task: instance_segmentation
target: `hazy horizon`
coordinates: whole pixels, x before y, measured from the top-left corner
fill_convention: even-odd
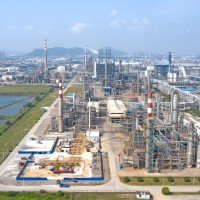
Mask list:
[[[141,1],[137,0],[124,0],[123,2],[119,0],[83,0],[75,0],[71,1],[59,0],[41,0],[43,1],[36,0],[32,1],[20,0],[8,0],[1,2],[1,11],[0,15],[1,19],[0,38],[0,51],[5,51],[30,52],[34,49],[43,48],[45,38],[47,39],[49,48],[58,46],[66,48],[77,47],[84,47],[87,45],[89,49],[97,49],[105,46],[109,46],[113,48],[127,52],[142,51],[150,51],[156,53],[166,54],[169,51],[173,51],[179,54],[200,54],[200,48],[198,44],[200,29],[198,21],[200,15],[198,11],[200,5],[200,1],[196,0],[170,0],[166,1],[158,0],[145,0]]]

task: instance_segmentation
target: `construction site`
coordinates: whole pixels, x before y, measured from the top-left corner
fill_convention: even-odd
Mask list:
[[[19,181],[30,180],[40,181],[45,180],[58,180],[103,181],[105,170],[102,156],[109,151],[113,151],[116,163],[113,167],[118,169],[118,176],[142,176],[151,174],[173,175],[178,175],[182,176],[193,173],[200,176],[200,118],[191,114],[192,109],[199,110],[200,100],[199,95],[198,80],[194,80],[194,77],[188,77],[184,80],[179,78],[180,74],[174,62],[173,54],[169,53],[168,66],[168,71],[164,70],[166,66],[155,65],[153,68],[142,70],[136,66],[122,64],[121,59],[117,62],[112,60],[110,50],[106,50],[106,57],[99,53],[99,59],[94,61],[93,65],[88,65],[87,50],[86,48],[84,58],[83,69],[76,84],[82,84],[83,88],[81,94],[71,93],[63,94],[63,79],[58,80],[59,89],[58,94],[58,101],[52,107],[52,114],[48,116],[49,121],[44,123],[45,119],[42,123],[45,127],[45,132],[36,131],[20,148],[16,157],[12,164],[8,166],[6,175]],[[156,74],[162,73],[162,80],[156,79]],[[107,150],[109,145],[111,149]]]

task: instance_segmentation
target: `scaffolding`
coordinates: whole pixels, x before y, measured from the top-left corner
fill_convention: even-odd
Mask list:
[[[146,147],[147,145],[146,160],[146,164],[147,172],[150,173],[154,172],[154,120],[152,119],[148,119],[147,122],[147,137],[146,135],[147,140]]]

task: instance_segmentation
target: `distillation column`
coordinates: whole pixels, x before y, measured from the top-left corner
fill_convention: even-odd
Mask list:
[[[177,127],[178,117],[178,92],[176,91],[174,91],[172,97],[172,106],[171,104],[172,108],[172,113],[171,111],[172,114],[172,118],[171,116],[172,120],[172,124],[175,129]]]
[[[47,42],[45,38],[44,52],[44,77],[46,80],[47,83],[49,81],[47,81],[49,77],[48,78],[49,74],[47,63]]]
[[[59,82],[59,108],[58,123],[58,129],[60,133],[63,132],[63,96],[62,83],[62,79],[60,79]]]
[[[189,128],[189,140],[187,152],[188,156],[187,154],[187,165],[188,167],[192,167],[193,161],[193,130],[194,128],[192,123],[190,123]]]

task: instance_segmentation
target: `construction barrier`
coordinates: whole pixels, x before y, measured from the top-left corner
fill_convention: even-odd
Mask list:
[[[16,179],[16,181],[46,181],[49,180],[45,177],[21,177],[17,176]]]
[[[51,154],[54,152],[52,151],[25,151],[21,150],[23,151],[18,151],[19,154]]]
[[[103,177],[82,177],[72,178],[66,177],[62,180],[72,181],[76,180],[79,181],[102,181],[103,179]]]
[[[16,181],[45,181],[49,180],[45,177],[25,177],[21,176],[23,173],[25,169],[30,162],[32,162],[32,160],[33,154],[31,154],[22,167],[19,173],[16,178]]]

